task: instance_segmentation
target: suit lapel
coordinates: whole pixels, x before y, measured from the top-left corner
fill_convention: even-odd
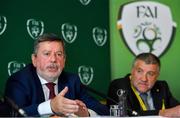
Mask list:
[[[42,87],[42,86],[36,72],[36,70],[33,66],[32,69],[33,77],[32,77],[34,80],[33,79],[34,83],[33,81],[34,85],[33,88],[35,92],[33,92],[37,95],[35,95],[38,103],[39,102],[40,103],[45,101],[44,93]]]
[[[129,98],[131,109],[135,110],[139,110],[142,109],[138,100],[135,94],[131,88],[129,91],[129,93],[130,93],[128,98]]]
[[[63,70],[59,78],[58,79],[58,93],[62,91],[67,85],[68,89],[68,92],[65,94],[65,97],[69,98],[71,96],[68,94],[72,92],[69,92],[70,90],[70,84],[69,86],[70,82],[66,82],[68,81],[68,79],[67,75]]]
[[[162,107],[162,98],[163,100],[162,96],[163,97],[161,94],[162,90],[161,92],[161,88],[160,90],[159,88],[156,84],[151,91],[151,94],[152,96],[155,109],[161,109]]]
[[[127,101],[128,105],[128,106],[130,109],[137,110],[141,109],[141,107],[137,98],[135,94],[131,88],[130,85],[131,87],[130,80],[129,76],[130,75],[126,76],[123,83],[125,84],[126,83],[128,84],[124,86],[128,92],[128,97],[127,95],[128,103]]]

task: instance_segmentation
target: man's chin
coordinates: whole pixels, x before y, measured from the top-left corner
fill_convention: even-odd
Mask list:
[[[58,77],[54,77],[50,76],[49,78],[48,76],[48,81],[50,82],[54,82],[57,78],[58,80]]]
[[[146,88],[140,88],[137,90],[141,93],[144,93],[148,91],[148,89]]]

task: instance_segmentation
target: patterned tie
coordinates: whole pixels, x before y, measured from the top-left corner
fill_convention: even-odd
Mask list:
[[[54,90],[55,83],[51,82],[50,83],[46,83],[46,85],[48,88],[50,92],[49,97],[49,99],[51,99],[55,97],[56,96]]]
[[[147,100],[148,94],[146,93],[141,93],[140,96],[142,99],[148,111],[149,109],[150,111],[150,108]]]

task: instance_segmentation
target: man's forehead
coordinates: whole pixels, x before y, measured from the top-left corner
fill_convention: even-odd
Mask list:
[[[137,68],[149,71],[157,71],[158,65],[156,64],[147,64],[143,61],[142,60],[138,60],[137,62],[136,60],[135,67]]]

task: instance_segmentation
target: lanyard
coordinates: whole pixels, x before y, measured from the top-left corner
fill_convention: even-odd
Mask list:
[[[147,109],[143,101],[136,90],[135,89],[132,85],[131,83],[131,87],[137,98],[139,102],[141,107],[143,110],[143,111],[147,111]]]
[[[138,93],[132,85],[131,83],[131,87],[137,98],[140,104],[140,105],[143,110],[143,111],[147,111],[147,109],[142,99],[139,95]],[[163,98],[162,101],[162,108],[160,109],[164,110],[165,108],[165,102]]]

